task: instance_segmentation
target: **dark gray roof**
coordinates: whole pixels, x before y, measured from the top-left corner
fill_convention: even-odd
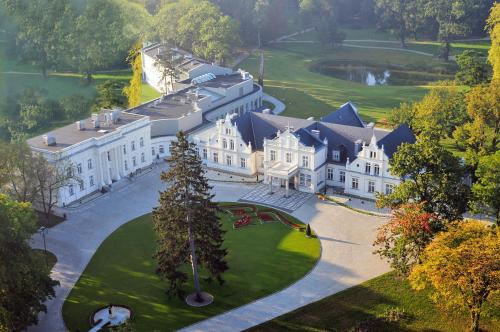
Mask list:
[[[412,144],[416,142],[416,138],[409,127],[405,124],[402,124],[383,138],[376,143],[381,147],[384,146],[384,151],[389,158],[396,152],[398,147],[403,143],[412,143]]]
[[[325,138],[328,140],[328,160],[332,161],[332,150],[339,150],[341,155],[341,160],[335,162],[345,163],[346,159],[354,160],[356,158],[355,151],[355,145],[357,141],[369,143],[374,134],[380,148],[383,144],[387,156],[391,157],[399,145],[405,142],[411,143],[415,143],[415,137],[407,126],[403,125],[391,132],[379,129],[308,120],[254,112],[248,112],[231,120],[237,127],[245,142],[251,142],[253,149],[262,150],[264,138],[271,139],[276,137],[278,130],[284,132],[289,127],[293,129],[296,136],[300,138],[301,143],[307,146],[312,146],[317,147],[322,146]],[[319,139],[312,134],[311,130],[319,130]]]
[[[357,113],[354,106],[351,102],[347,102],[335,111],[321,118],[321,121],[324,122],[332,123],[351,126],[360,127],[365,127],[364,123]]]

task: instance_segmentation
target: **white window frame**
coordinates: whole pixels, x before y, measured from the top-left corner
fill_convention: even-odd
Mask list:
[[[327,180],[334,180],[334,169],[332,168],[327,168]]]
[[[303,155],[302,158],[302,167],[307,168],[309,168],[309,156]]]
[[[374,193],[375,191],[375,182],[373,181],[368,181],[367,190],[368,193]]]
[[[345,183],[345,171],[341,170],[339,172],[339,182],[344,183]]]
[[[275,161],[276,159],[276,151],[274,150],[270,150],[270,161]]]
[[[355,190],[359,190],[359,178],[356,177],[352,177],[351,180],[351,189]]]

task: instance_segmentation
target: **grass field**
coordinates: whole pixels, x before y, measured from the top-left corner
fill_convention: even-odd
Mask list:
[[[349,47],[342,47],[332,50],[324,50],[319,43],[291,43],[274,44],[264,50],[265,60],[265,91],[270,94],[284,101],[287,107],[283,115],[293,116],[305,118],[311,116],[318,118],[329,113],[347,101],[351,101],[358,105],[361,115],[366,121],[384,124],[389,113],[403,101],[419,100],[433,85],[409,86],[369,86],[336,78],[311,71],[310,68],[317,63],[327,61],[351,61],[357,63],[370,63],[382,66],[395,65],[407,68],[412,71],[447,72],[453,73],[455,65],[433,57],[396,50],[365,49]],[[396,37],[388,33],[371,29],[359,30],[345,29],[347,39],[378,40],[397,41]],[[487,40],[478,42],[458,43],[453,45],[453,53],[472,48],[485,52],[490,48]],[[409,49],[432,52],[437,52],[439,45],[435,42],[416,41],[409,44]],[[257,77],[258,58],[256,54],[243,63],[242,67],[249,70]],[[349,44],[398,48],[398,44],[367,42],[349,42]],[[310,32],[293,38],[293,40],[302,41],[316,40],[316,32]]]
[[[429,299],[427,292],[417,292],[413,291],[406,280],[396,279],[392,272],[373,279],[285,315],[250,330],[266,332],[275,331],[359,331],[353,328],[360,323],[368,320],[372,323],[367,331],[436,331],[451,332],[467,330],[469,322],[468,314],[441,310]],[[494,309],[490,307],[483,314],[481,321],[481,328],[485,331],[500,331],[500,308]],[[388,308],[403,308],[407,318],[397,323],[391,323],[376,318],[384,315]],[[495,300],[500,302],[500,297],[496,296]]]
[[[320,254],[320,244],[316,238],[306,238],[303,233],[278,222],[252,225],[236,230],[232,228],[233,221],[239,219],[223,213],[222,220],[226,232],[224,245],[229,251],[227,258],[229,270],[224,273],[225,284],[202,282],[202,288],[215,295],[215,302],[209,306],[201,308],[193,308],[186,305],[184,301],[177,299],[169,299],[165,293],[167,283],[159,279],[155,272],[156,263],[152,256],[155,250],[155,239],[149,214],[130,222],[117,230],[100,246],[66,301],[63,308],[63,314],[67,327],[72,331],[85,331],[89,329],[89,316],[96,308],[111,303],[130,305],[136,315],[133,324],[136,331],[173,330],[220,313],[262,297],[285,287],[306,274],[314,265]],[[191,280],[185,290],[192,292]],[[298,222],[293,216],[289,219]]]

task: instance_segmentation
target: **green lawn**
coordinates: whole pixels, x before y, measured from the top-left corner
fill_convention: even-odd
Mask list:
[[[255,331],[349,331],[361,322],[371,321],[368,331],[447,331],[451,332],[468,330],[468,314],[445,311],[436,306],[429,298],[427,292],[416,292],[412,290],[406,280],[396,279],[392,272],[378,277],[285,315],[250,330]],[[481,322],[481,328],[486,331],[500,331],[500,308],[494,309],[489,307],[483,315]],[[407,317],[398,323],[389,323],[375,318],[382,316],[387,309],[396,307],[404,310]],[[500,302],[500,296],[490,302]]]
[[[306,118],[312,116],[318,118],[331,112],[347,101],[351,101],[358,105],[361,115],[366,121],[384,124],[389,113],[403,101],[407,102],[421,99],[426,92],[431,88],[432,84],[417,86],[369,86],[336,78],[311,71],[313,65],[326,61],[337,61],[372,64],[383,66],[398,66],[414,72],[447,72],[449,78],[453,78],[455,67],[454,63],[447,63],[437,58],[395,50],[365,49],[346,47],[330,50],[322,48],[320,43],[286,43],[274,44],[264,50],[265,60],[265,74],[264,91],[284,101],[287,107],[283,115]],[[371,29],[358,30],[344,29],[348,39],[358,39],[397,40],[392,34]],[[489,42],[480,41],[454,44],[459,51],[468,48],[475,48],[485,53],[489,47]],[[409,44],[410,49],[433,52],[440,46],[435,42],[416,41]],[[257,77],[259,56],[254,54],[241,65]],[[300,41],[316,40],[317,36],[314,31],[291,38]],[[352,44],[372,46],[376,45],[398,48],[398,44],[365,42],[348,42]]]
[[[152,258],[155,248],[155,239],[149,214],[125,224],[106,239],[97,251],[69,296],[63,307],[63,314],[67,327],[72,331],[89,329],[89,315],[98,307],[113,303],[129,305],[135,312],[134,326],[137,331],[172,330],[185,326],[252,301],[281,289],[304,276],[314,265],[320,254],[320,245],[318,239],[305,237],[303,231],[298,231],[278,222],[274,223],[256,224],[236,230],[232,228],[233,221],[238,219],[227,214],[222,214],[223,227],[227,231],[224,244],[229,250],[228,260],[229,270],[223,275],[226,282],[223,286],[213,283],[202,282],[202,287],[215,296],[215,301],[212,305],[202,308],[191,308],[179,299],[169,299],[165,293],[167,284],[154,273],[156,264]],[[191,282],[185,291],[192,291]],[[290,220],[298,221],[289,216]]]

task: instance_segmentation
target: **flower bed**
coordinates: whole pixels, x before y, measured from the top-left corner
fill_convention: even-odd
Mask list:
[[[275,217],[274,219],[269,213],[263,212],[259,212],[257,215],[260,220],[264,222],[268,222],[275,221]]]
[[[245,214],[242,218],[238,220],[233,223],[233,228],[237,229],[242,227],[247,226],[251,224],[251,219],[249,215],[247,214]]]
[[[286,225],[292,228],[296,229],[300,229],[301,227],[301,226],[297,224],[290,221],[280,213],[278,212],[277,214],[280,221],[284,223]]]

